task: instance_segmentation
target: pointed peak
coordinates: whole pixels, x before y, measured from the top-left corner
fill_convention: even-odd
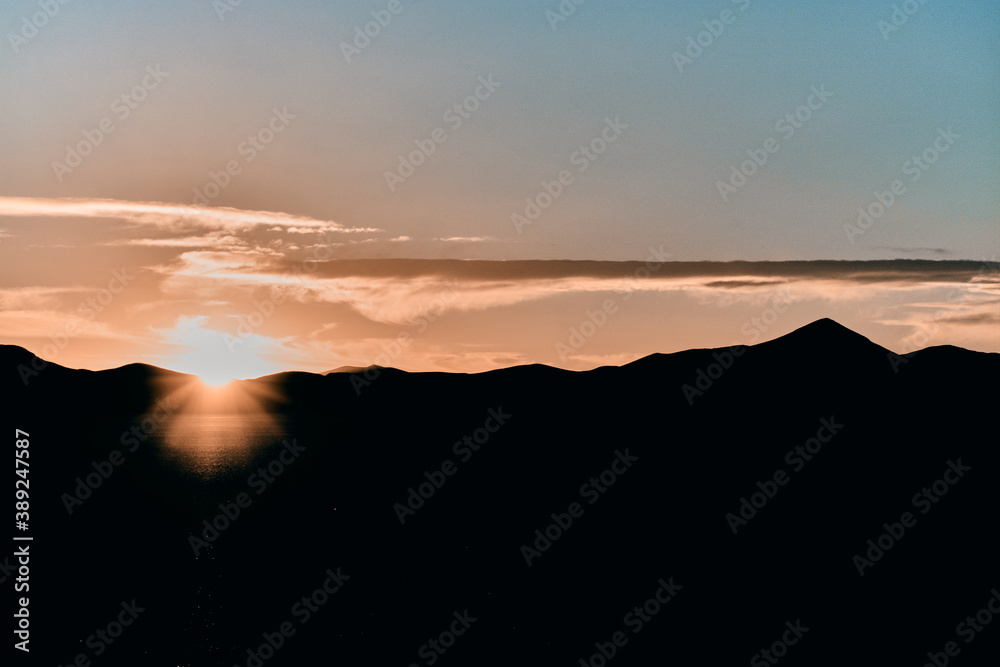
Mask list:
[[[860,335],[830,318],[824,317],[797,329],[796,332],[809,333],[813,335],[841,335],[848,334],[854,336]]]
[[[889,352],[864,336],[852,330],[829,318],[821,318],[769,342],[774,343],[794,344],[807,347],[816,350],[829,349],[835,347],[842,347],[866,348],[884,352]]]

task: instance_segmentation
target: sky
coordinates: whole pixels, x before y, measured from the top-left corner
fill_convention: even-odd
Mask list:
[[[1000,352],[1000,36],[997,3],[872,2],[846,3],[524,1],[509,3],[352,1],[177,0],[154,2],[7,0],[0,13],[0,343],[21,345],[61,365],[98,369],[139,361],[203,375],[250,377],[287,369],[322,371],[346,365],[474,372],[522,363],[545,363],[574,370],[624,363],[654,352],[760,342],[827,316],[898,352],[941,343]]]

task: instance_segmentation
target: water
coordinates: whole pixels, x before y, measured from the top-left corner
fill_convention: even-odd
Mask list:
[[[246,491],[245,478],[255,466],[286,438],[285,418],[265,413],[202,413],[181,411],[163,422],[156,434],[157,457],[181,476],[173,479],[184,486],[184,495],[194,500],[193,506],[177,507],[183,524],[190,526],[192,535],[198,534],[202,519],[211,519],[217,512],[217,503],[231,500],[237,491]],[[225,607],[233,582],[227,582],[227,570],[240,570],[239,563],[232,561],[233,555],[227,541],[229,528],[225,528],[210,544],[202,547],[199,557],[188,563],[187,576],[178,584],[175,599],[181,602],[184,616],[185,653],[180,662],[192,665],[217,663],[222,655],[236,651],[231,641],[223,639],[233,630],[225,628],[224,615],[233,612]],[[248,520],[241,516],[230,522],[243,528]],[[215,558],[220,548],[224,553],[221,562]],[[257,509],[252,506],[242,512],[252,513]],[[191,515],[183,517],[185,510]]]
[[[251,463],[268,447],[280,442],[286,435],[283,418],[267,414],[191,414],[181,413],[166,421],[159,435],[161,458],[202,481],[217,481],[238,475],[249,468]]]

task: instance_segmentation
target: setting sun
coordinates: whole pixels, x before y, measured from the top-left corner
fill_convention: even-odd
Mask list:
[[[232,376],[222,371],[217,372],[212,370],[200,372],[198,376],[201,382],[211,388],[221,388],[227,385],[235,379]]]
[[[195,375],[207,386],[220,387],[234,380],[251,379],[279,371],[284,369],[267,360],[264,356],[269,351],[259,336],[249,336],[243,340],[205,327],[209,318],[201,316],[181,319],[173,330],[167,332],[171,343],[180,348],[180,352],[163,358],[162,365],[176,371]]]

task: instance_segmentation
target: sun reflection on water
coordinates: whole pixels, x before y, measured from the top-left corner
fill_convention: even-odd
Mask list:
[[[175,384],[166,391],[165,404],[176,406],[157,428],[157,439],[161,445],[160,457],[203,480],[214,479],[236,473],[245,468],[263,448],[281,441],[286,435],[284,419],[263,409],[267,397],[259,384],[252,381],[234,381],[218,388],[185,376],[186,380]]]

